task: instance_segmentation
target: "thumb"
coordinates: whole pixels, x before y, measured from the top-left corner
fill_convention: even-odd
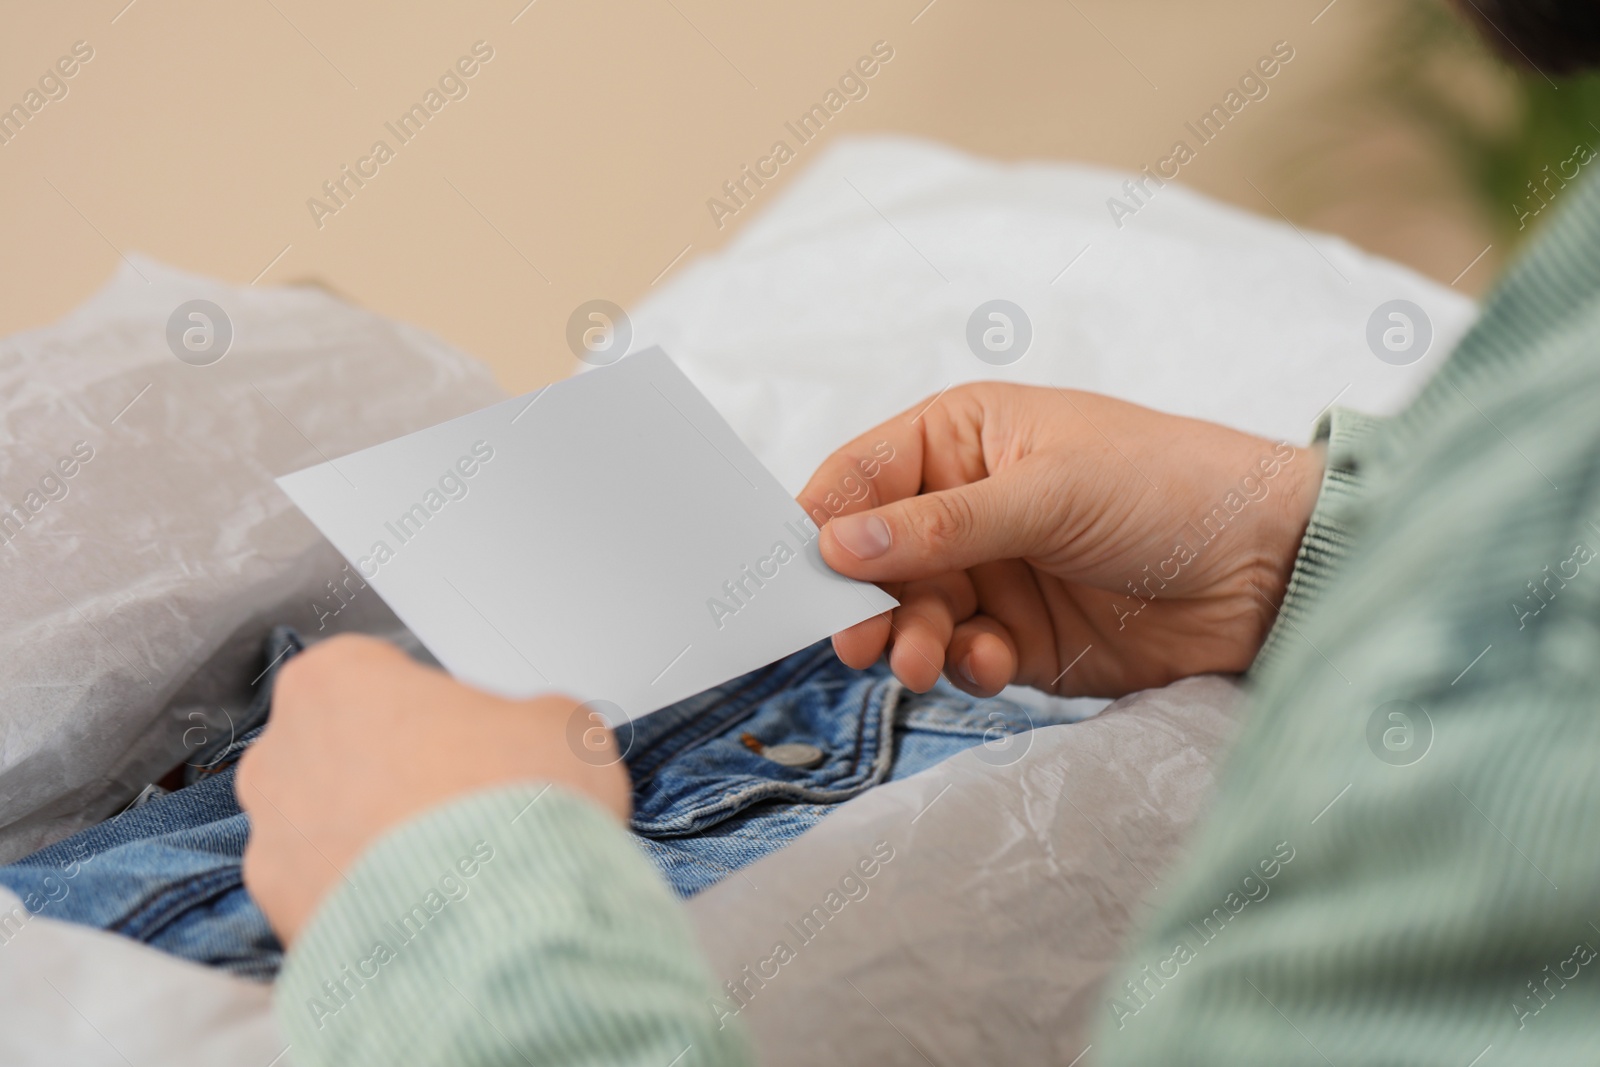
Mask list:
[[[820,543],[824,561],[838,572],[857,579],[877,582],[910,581],[930,578],[993,561],[1027,556],[1036,549],[1036,526],[1043,511],[1037,493],[1018,478],[1014,469],[959,487],[910,497],[870,510],[835,517],[822,528]]]

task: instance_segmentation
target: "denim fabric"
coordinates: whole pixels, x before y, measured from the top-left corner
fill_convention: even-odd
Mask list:
[[[242,885],[241,860],[248,836],[248,821],[237,805],[233,784],[237,758],[260,733],[270,706],[270,683],[277,667],[304,646],[292,630],[277,628],[265,643],[268,669],[244,719],[226,735],[198,748],[185,768],[186,785],[0,869],[0,883],[19,895],[30,912],[120,933],[186,959],[218,966],[247,977],[271,979],[281,962],[282,947]]]
[[[824,642],[618,729],[617,736],[635,786],[633,828],[641,847],[680,896],[692,895],[792,840],[822,819],[832,807],[886,781],[905,777],[982,742],[982,757],[997,763],[1012,763],[1027,747],[1018,737],[1037,724],[1038,714],[1009,699],[973,699],[944,683],[921,696],[903,689],[882,663],[862,673],[844,667]],[[266,642],[267,667],[246,719],[191,760],[185,785],[0,870],[0,883],[16,892],[33,912],[118,932],[179,956],[253,978],[270,979],[280,965],[282,949],[243,886],[239,868],[249,829],[233,793],[234,763],[266,721],[275,669],[304,646],[293,632],[279,627]],[[821,751],[821,761],[809,769],[779,764],[761,753],[779,744],[806,744]]]
[[[926,695],[905,691],[882,662],[861,673],[843,666],[825,641],[741,678],[653,714],[618,735],[634,784],[633,829],[642,847],[680,896],[688,897],[789,842],[821,820],[832,807],[886,781],[907,777],[977,743],[992,761],[1012,761],[1021,753],[1012,739],[1037,724],[1038,715],[1011,700],[973,698],[942,682]],[[761,756],[750,745],[751,738],[762,747],[801,742],[822,749],[824,760],[812,769],[787,768]]]

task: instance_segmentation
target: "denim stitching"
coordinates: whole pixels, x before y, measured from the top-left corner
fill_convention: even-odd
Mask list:
[[[897,680],[889,679],[880,687],[869,688],[862,698],[863,704],[869,704],[881,694],[877,707],[876,754],[865,770],[842,780],[848,784],[829,789],[818,789],[798,783],[769,780],[754,783],[711,803],[684,808],[682,800],[674,805],[672,817],[632,821],[632,830],[644,836],[675,837],[697,832],[758,803],[781,799],[814,804],[832,804],[849,799],[884,779],[892,766],[894,750],[894,731],[899,719],[900,698],[905,689]],[[863,709],[863,729],[858,731],[854,762],[859,765],[867,742],[866,718],[872,711]]]
[[[694,698],[677,705],[673,718],[656,720],[648,730],[655,734],[627,760],[636,792],[675,757],[725,732],[736,723],[753,716],[763,701],[775,693],[803,683],[825,665],[833,652],[825,646],[816,646],[816,653],[797,664],[789,665],[786,660],[763,669],[737,690],[723,695],[715,691],[705,694],[706,707],[698,707]]]
[[[108,925],[106,929],[143,941],[150,940],[188,911],[242,886],[241,868],[234,866],[208,872],[180,885],[156,894],[128,911],[123,917]]]

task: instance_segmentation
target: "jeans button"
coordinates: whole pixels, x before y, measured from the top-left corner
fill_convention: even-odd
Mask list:
[[[803,743],[786,743],[763,747],[762,756],[783,766],[799,769],[812,769],[824,761],[824,752],[814,745]]]

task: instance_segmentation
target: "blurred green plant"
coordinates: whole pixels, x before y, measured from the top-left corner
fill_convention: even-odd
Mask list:
[[[1393,26],[1377,62],[1380,68],[1375,87],[1394,106],[1440,143],[1494,230],[1496,242],[1509,249],[1532,232],[1544,204],[1557,198],[1560,188],[1600,154],[1600,74],[1560,78],[1506,64],[1495,56],[1475,28],[1439,0],[1404,0],[1392,9]]]

